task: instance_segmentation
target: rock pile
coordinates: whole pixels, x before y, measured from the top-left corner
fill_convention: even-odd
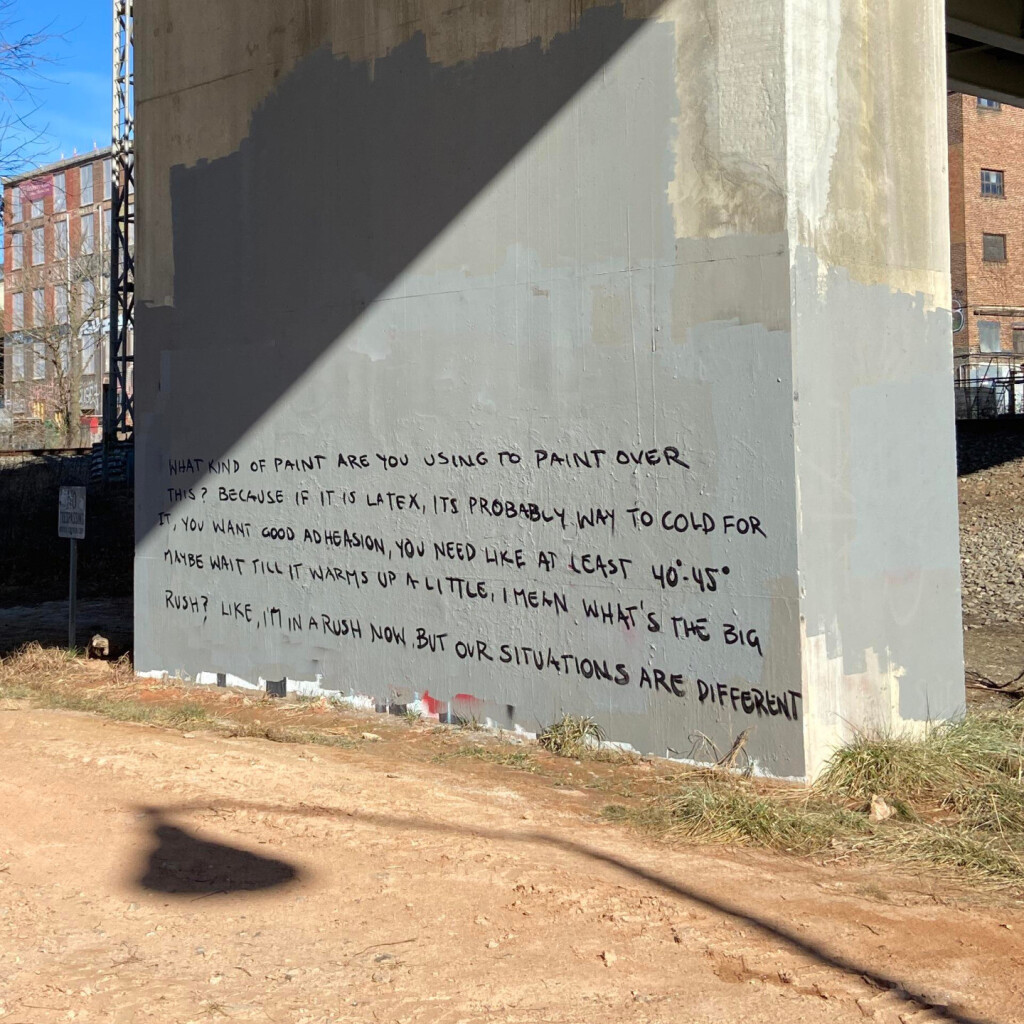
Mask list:
[[[958,432],[958,457],[963,604],[965,619],[970,624],[1001,622],[1024,622],[1024,425],[997,423],[960,424]]]

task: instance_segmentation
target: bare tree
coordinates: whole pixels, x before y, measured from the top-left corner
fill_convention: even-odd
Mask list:
[[[27,398],[34,414],[68,447],[80,446],[83,386],[93,391],[92,408],[98,409],[102,375],[103,326],[107,315],[104,269],[105,251],[95,238],[83,234],[69,249],[65,234],[58,238],[56,259],[47,266],[26,270],[23,291],[36,306],[32,319],[34,326],[22,330]],[[48,283],[53,297],[53,311],[45,309]]]
[[[17,0],[0,0],[0,173],[12,174],[34,160],[44,139],[45,131],[37,122],[40,106],[35,100],[35,87],[45,79],[45,70],[53,60],[43,52],[47,43],[57,38],[47,30],[25,31],[16,15]]]

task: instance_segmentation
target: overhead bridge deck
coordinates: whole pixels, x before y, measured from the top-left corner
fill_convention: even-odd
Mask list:
[[[1024,0],[947,0],[946,8],[947,68],[949,87],[954,90],[979,95],[1024,107]]]

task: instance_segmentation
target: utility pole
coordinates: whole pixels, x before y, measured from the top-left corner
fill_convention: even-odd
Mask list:
[[[134,176],[135,167],[134,136],[133,0],[113,0],[113,93],[112,126],[110,264],[109,309],[110,314],[108,380],[104,401],[103,430],[103,476],[107,476],[110,450],[122,436],[130,436],[133,428],[132,374],[134,331]]]

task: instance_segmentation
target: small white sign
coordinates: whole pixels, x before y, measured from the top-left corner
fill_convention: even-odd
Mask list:
[[[61,486],[59,497],[59,538],[84,539],[86,534],[86,488],[81,486]]]

